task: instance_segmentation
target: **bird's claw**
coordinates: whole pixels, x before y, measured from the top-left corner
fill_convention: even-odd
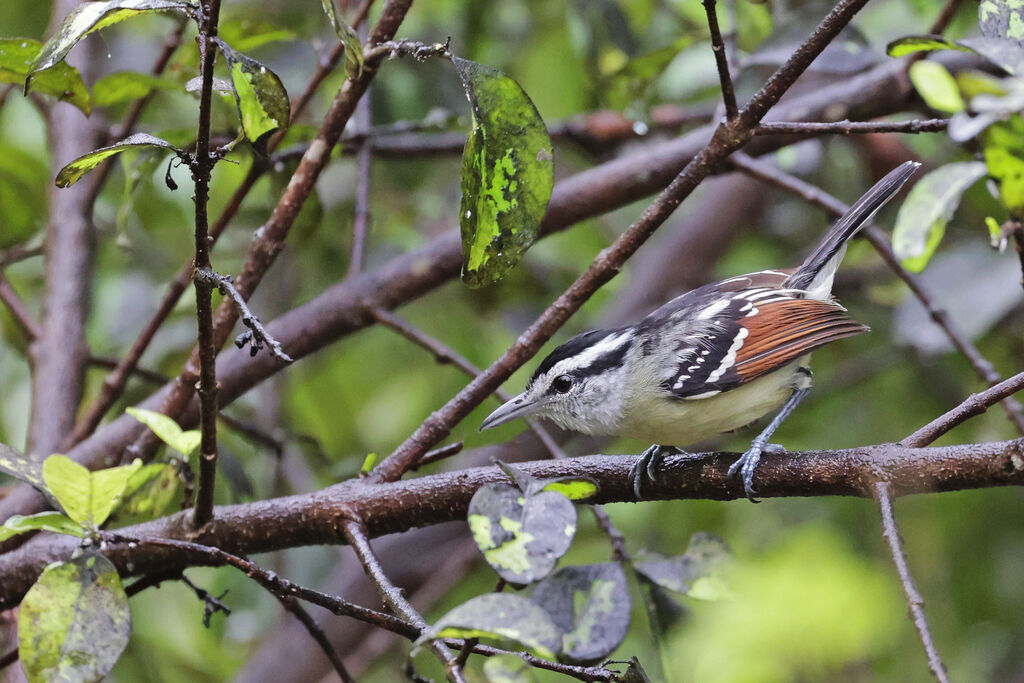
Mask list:
[[[762,454],[778,455],[785,452],[785,448],[780,445],[763,442],[755,439],[747,451],[731,465],[727,473],[729,477],[733,477],[739,472],[742,478],[746,497],[753,503],[760,502],[754,498],[753,477]]]
[[[652,483],[658,479],[658,471],[665,456],[683,452],[673,447],[657,445],[652,445],[644,451],[630,469],[629,480],[632,484],[637,501],[642,499],[641,489],[645,478]]]

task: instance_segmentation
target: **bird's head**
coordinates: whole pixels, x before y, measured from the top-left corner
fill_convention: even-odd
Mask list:
[[[525,391],[505,403],[488,416],[481,425],[481,430],[492,428],[519,418],[534,415],[550,419],[562,428],[589,434],[611,434],[622,415],[627,357],[634,338],[632,331],[627,328],[614,330],[597,330],[579,335],[557,348],[543,360],[528,383]]]

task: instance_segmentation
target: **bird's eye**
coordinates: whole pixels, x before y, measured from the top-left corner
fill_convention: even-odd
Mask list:
[[[568,375],[561,375],[553,380],[551,386],[557,393],[564,394],[568,392],[573,387],[573,379]]]

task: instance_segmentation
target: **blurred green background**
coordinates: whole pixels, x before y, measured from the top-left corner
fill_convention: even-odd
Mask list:
[[[690,601],[660,654],[640,607],[617,659],[637,654],[652,675],[683,681],[922,681],[930,679],[871,501],[838,498],[725,503],[680,501],[609,506],[632,551],[682,552],[691,534],[704,529],[723,537],[734,549],[733,600]],[[701,4],[696,0],[523,1],[417,0],[398,35],[428,42],[450,38],[456,54],[505,70],[523,85],[548,123],[607,107],[647,121],[656,105],[705,106],[716,104],[717,82]],[[373,328],[342,340],[252,391],[226,411],[273,434],[287,446],[280,455],[224,428],[222,503],[313,490],[353,475],[368,452],[387,453],[467,381],[390,331]],[[936,341],[936,331],[866,244],[852,247],[836,287],[841,300],[874,331],[815,353],[816,390],[776,436],[789,449],[844,447],[898,440],[981,387],[965,360]],[[911,497],[897,502],[897,514],[938,645],[954,681],[1024,680],[1024,497],[1018,488]],[[202,604],[177,583],[133,597],[133,642],[110,678],[119,682],[258,680],[271,675],[251,666],[261,656],[288,661],[301,681],[317,668],[330,680],[319,650],[280,635],[289,619],[273,599],[232,570],[195,569],[188,575],[216,595],[225,590],[233,613],[202,627]],[[97,203],[98,255],[88,340],[95,355],[123,355],[175,272],[191,253],[191,188],[184,168],[171,171],[182,189],[172,193],[163,183],[164,164],[144,166],[125,154]],[[647,301],[651,268],[664,268],[663,280],[687,278],[656,259],[693,215],[714,221],[719,206],[744,201],[743,224],[715,227],[730,233],[715,263],[677,257],[699,280],[794,264],[828,224],[820,211],[748,180],[742,185],[711,185],[687,201],[653,241],[556,336],[556,343],[595,325],[639,319],[654,302],[618,311],[617,301]],[[401,310],[400,314],[484,367],[643,209],[641,201],[539,242],[516,271],[497,286],[474,292],[453,281]],[[924,278],[1004,376],[1021,370],[1024,330],[1016,255],[988,251],[983,217],[999,210],[981,186],[970,192]],[[347,274],[356,177],[354,157],[341,155],[327,169],[254,306],[266,321],[309,299]],[[373,167],[368,269],[457,225],[459,158],[451,155],[435,159],[377,159]],[[41,111],[14,89],[0,107],[0,236],[6,244],[40,242],[51,163]],[[224,30],[250,39],[284,29],[290,32],[249,51],[279,73],[294,99],[334,39],[316,1],[225,1]],[[779,153],[779,162],[849,202],[871,183],[870,160],[889,153],[935,166],[967,155],[941,135],[878,139],[824,138]],[[466,130],[469,111],[454,72],[443,63],[386,62],[372,88],[373,123],[423,119],[440,108],[456,117],[453,127]],[[829,7],[821,2],[735,2],[738,51],[746,66],[738,82],[741,98],[755,89],[781,53],[785,57]],[[412,531],[384,568],[441,575],[411,596],[431,617],[494,586],[495,575],[470,551],[457,569],[420,566],[421,531]],[[865,67],[885,61],[884,45],[893,38],[926,31],[943,4],[934,0],[874,0],[857,19],[849,50]],[[2,310],[0,442],[24,446],[30,389],[23,339]],[[89,39],[98,44],[96,75],[151,64],[172,24],[169,19],[145,17],[112,27]],[[285,164],[259,182],[212,256],[217,271],[237,271],[254,230],[264,222],[293,168]],[[195,340],[193,302],[186,296],[145,356],[145,366],[174,375]],[[257,558],[300,584],[326,586],[346,552],[329,546]],[[196,122],[195,98],[171,89],[157,93],[138,130],[185,137]],[[359,681],[398,681],[408,644],[377,637],[341,653],[366,667]],[[45,39],[50,9],[38,0],[5,0],[2,36]],[[556,180],[632,149],[634,142],[594,152],[566,142],[556,146]],[[941,443],[999,440],[1015,436],[999,408],[945,436]],[[475,428],[496,403],[487,402],[460,425],[451,438],[471,448],[508,441],[524,428],[519,423],[480,435]],[[581,514],[581,531],[563,564],[606,561],[609,546],[588,515]],[[241,148],[213,174],[213,212],[222,207],[252,162]],[[45,271],[37,258],[5,270],[13,285],[37,314]],[[343,77],[329,77],[292,136],[308,139]],[[195,46],[188,41],[175,56],[167,77],[182,84],[194,75]],[[947,35],[976,34],[975,6],[963,6]],[[114,414],[148,396],[149,386],[134,381]],[[215,129],[229,133],[234,104],[225,99],[215,113]],[[743,451],[751,434],[741,432],[709,445]],[[94,110],[93,120],[119,121],[128,104]],[[648,444],[622,441],[604,446],[605,452],[637,452]],[[811,85],[848,77],[823,68],[808,75]],[[105,374],[93,369],[87,396],[95,396]],[[519,392],[532,363],[506,385]],[[570,453],[587,453],[591,444],[569,441]],[[451,530],[465,552],[469,531]],[[434,665],[425,654],[416,660],[428,672]],[[316,611],[325,625],[341,619]]]

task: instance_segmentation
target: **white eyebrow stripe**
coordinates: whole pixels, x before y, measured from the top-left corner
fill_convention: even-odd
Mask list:
[[[569,370],[587,367],[599,358],[620,348],[632,340],[633,334],[628,330],[618,334],[610,335],[576,355],[560,361],[553,369],[555,375]]]
[[[731,299],[727,298],[723,298],[706,307],[697,315],[697,319],[702,320],[712,318],[730,305]]]

